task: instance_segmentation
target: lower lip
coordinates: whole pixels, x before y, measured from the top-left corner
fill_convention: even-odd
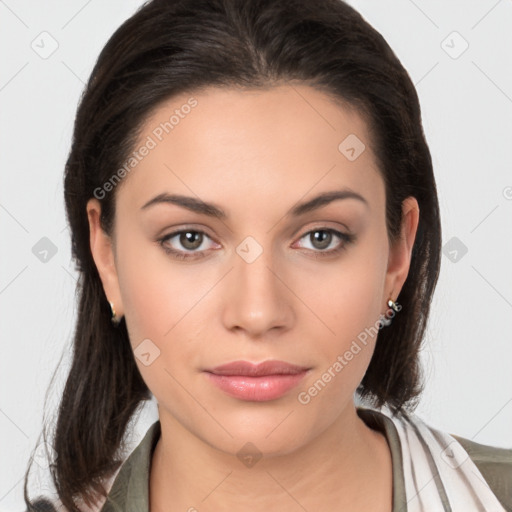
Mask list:
[[[229,395],[243,400],[259,402],[273,400],[281,397],[298,384],[306,374],[307,370],[297,374],[283,375],[270,375],[254,377],[244,376],[219,375],[208,372],[205,373],[211,381],[218,387]]]

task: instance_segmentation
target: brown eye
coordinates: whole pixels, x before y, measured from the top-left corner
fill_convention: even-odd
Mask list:
[[[304,247],[307,249],[315,256],[332,256],[347,248],[347,245],[355,241],[355,235],[353,234],[343,233],[331,228],[318,228],[305,233],[301,238],[309,243],[310,247]],[[336,244],[336,239],[338,240]]]
[[[179,243],[186,249],[190,250],[194,250],[201,246],[203,239],[203,233],[195,231],[184,231],[179,234]]]
[[[332,233],[326,230],[316,230],[311,232],[310,232],[309,236],[312,243],[315,248],[322,250],[326,249],[330,244],[333,238]]]
[[[198,259],[206,256],[208,251],[214,244],[210,237],[203,231],[192,229],[182,229],[167,235],[157,240],[166,253],[171,255],[177,259],[183,260],[191,258]],[[207,242],[209,239],[212,245],[209,248]]]

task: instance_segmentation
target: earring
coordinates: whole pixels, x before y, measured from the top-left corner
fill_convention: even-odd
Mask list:
[[[389,326],[392,322],[393,317],[394,317],[396,312],[399,312],[402,308],[402,306],[398,304],[390,298],[387,302],[388,307],[392,310],[393,314],[389,316],[387,315],[381,315],[380,321],[383,327],[384,326]]]
[[[401,306],[391,299],[388,299],[387,303],[388,307],[389,307],[395,311],[395,312],[399,312],[401,310]]]
[[[118,326],[121,320],[121,318],[117,317],[113,303],[109,301],[111,312],[111,320],[112,324],[116,327]]]

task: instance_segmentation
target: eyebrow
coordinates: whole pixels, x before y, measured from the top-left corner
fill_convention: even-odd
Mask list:
[[[173,204],[189,210],[196,213],[205,215],[224,220],[229,217],[223,209],[213,203],[209,203],[193,197],[175,194],[161,193],[144,204],[140,209],[143,210],[158,204]],[[320,208],[336,200],[355,199],[360,201],[369,206],[368,201],[361,195],[349,189],[343,189],[321,193],[310,200],[296,205],[286,214],[296,217]]]

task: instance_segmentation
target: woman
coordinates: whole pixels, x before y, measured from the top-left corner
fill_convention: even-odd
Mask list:
[[[441,231],[437,195],[430,154],[423,133],[418,99],[410,78],[383,38],[343,1],[197,0],[177,1],[152,0],[117,30],[99,56],[77,113],[72,146],[65,172],[65,200],[79,276],[80,307],[75,336],[73,360],[58,414],[53,447],[58,455],[51,470],[57,492],[53,505],[64,510],[200,510],[364,510],[371,511],[512,510],[512,451],[483,445],[431,428],[413,413],[422,389],[418,356],[440,267]],[[127,425],[143,402],[155,396],[160,417],[126,461],[122,459]],[[25,480],[25,499],[30,510],[44,507],[30,504]]]

